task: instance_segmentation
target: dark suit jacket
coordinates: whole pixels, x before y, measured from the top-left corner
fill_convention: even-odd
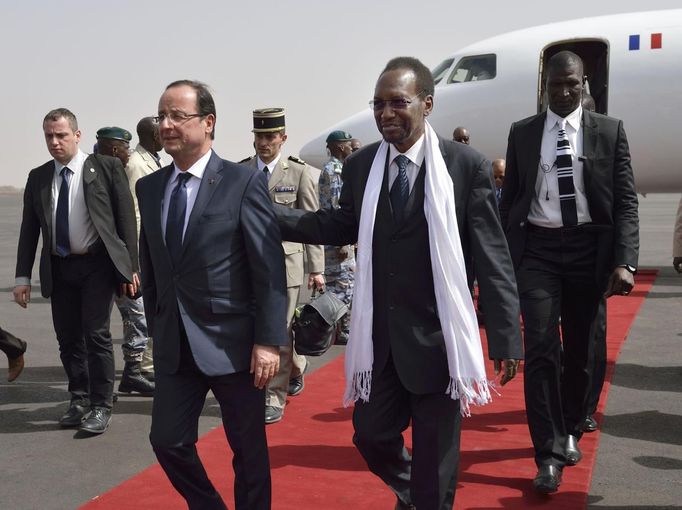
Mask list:
[[[599,233],[596,275],[601,285],[605,285],[610,272],[618,265],[630,265],[637,268],[639,243],[638,226],[638,204],[627,139],[623,127],[622,121],[585,110],[582,118],[584,183],[592,224],[589,228]],[[524,250],[527,220],[532,197],[534,197],[546,112],[511,124],[506,159],[506,172],[500,209],[501,217],[515,267],[519,266]]]
[[[374,372],[381,370],[390,350],[398,374],[405,387],[417,394],[443,391],[448,377],[446,357],[435,297],[428,244],[428,233],[423,211],[424,177],[423,168],[408,201],[408,214],[403,225],[395,225],[390,209],[386,172],[377,207],[373,239],[374,327]],[[499,221],[490,166],[483,156],[468,146],[440,139],[441,151],[454,185],[457,216],[465,262],[473,259],[485,313],[490,358],[523,358],[519,322],[519,305],[511,261]],[[283,238],[302,242],[335,245],[356,243],[363,196],[370,169],[379,144],[374,143],[353,154],[344,163],[340,208],[313,213],[277,208]]]
[[[119,276],[120,282],[132,282],[132,273],[138,271],[138,257],[136,223],[132,198],[121,162],[115,157],[89,155],[84,163],[82,175],[85,199],[90,217]],[[39,270],[42,296],[50,297],[53,287],[51,265],[52,227],[52,187],[55,168],[54,159],[30,171],[24,194],[24,203],[17,258],[16,277],[31,277],[39,235],[42,231],[42,246]]]
[[[141,218],[140,259],[143,278],[143,293],[149,332],[155,338],[154,355],[155,369],[172,375],[177,369],[180,357],[180,334],[178,321],[182,320],[197,365],[202,372],[209,376],[224,375],[249,369],[253,345],[287,345],[286,316],[286,282],[281,238],[268,194],[264,175],[250,168],[222,160],[213,152],[201,182],[184,236],[182,254],[178,267],[174,267],[165,244],[161,221],[163,197],[168,179],[172,176],[174,167],[170,165],[139,180],[136,189]]]

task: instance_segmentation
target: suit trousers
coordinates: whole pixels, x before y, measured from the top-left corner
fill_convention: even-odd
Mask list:
[[[537,465],[550,464],[562,469],[566,462],[564,447],[568,433],[581,438],[580,427],[587,413],[587,397],[591,382],[591,361],[593,357],[595,330],[599,323],[598,313],[603,290],[598,284],[595,272],[597,236],[582,226],[550,229],[529,225],[524,254],[517,272],[517,278],[524,329],[525,358],[524,367],[524,387],[527,417]],[[563,372],[562,367],[562,345],[563,349]]]
[[[9,332],[0,328],[0,350],[5,353],[8,359],[13,359],[22,355],[26,350],[26,342],[18,338]]]
[[[280,347],[280,365],[278,374],[270,381],[267,387],[266,405],[282,409],[286,405],[287,393],[290,379],[297,377],[303,374],[307,363],[305,356],[297,354],[293,346],[292,323],[300,293],[300,286],[287,288],[287,329],[289,340],[289,345]]]
[[[198,423],[208,391],[212,391],[220,406],[225,433],[233,454],[233,467],[235,475],[234,494],[236,510],[269,510],[271,503],[271,479],[264,420],[264,407],[265,391],[254,387],[253,376],[246,371],[226,375],[211,377],[204,375],[194,362],[184,329],[181,325],[181,346],[180,365],[176,373],[170,374],[157,370],[155,376],[156,385],[153,404],[150,440],[158,460],[175,489],[185,498],[190,510],[222,510],[227,507],[209,479],[197,453]]]
[[[391,355],[380,373],[373,372],[369,402],[356,402],[353,415],[354,434],[353,441],[372,472],[383,480],[403,503],[411,503],[421,510],[451,510],[454,502],[459,456],[461,421],[458,402],[447,395],[444,388],[442,393],[419,395],[410,393],[402,384],[397,373]],[[406,449],[402,434],[412,422],[412,436],[413,454],[411,458]]]
[[[587,403],[587,415],[593,415],[596,411],[603,386],[605,377],[607,362],[606,320],[606,298],[602,298],[600,302],[597,320],[594,330],[592,357],[590,364],[590,369],[591,383]]]
[[[114,266],[105,251],[92,255],[72,255],[64,258],[53,256],[51,261],[53,286],[51,305],[53,322],[59,346],[61,360],[69,381],[68,390],[75,401],[89,399],[92,406],[112,408],[113,404],[113,393],[115,374],[112,340],[110,330],[110,317],[117,283]]]

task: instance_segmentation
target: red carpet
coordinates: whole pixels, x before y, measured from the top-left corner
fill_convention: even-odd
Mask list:
[[[290,400],[283,422],[268,427],[273,484],[273,510],[341,509],[376,510],[392,509],[396,500],[384,484],[368,472],[364,463],[352,444],[351,409],[344,409],[340,404],[343,384],[343,360],[339,358],[307,377],[305,393]],[[491,405],[475,409],[472,418],[464,419],[460,473],[455,508],[463,510],[522,509],[551,505],[552,510],[573,510],[585,508],[600,432],[585,435],[580,443],[584,458],[578,466],[565,469],[561,491],[548,498],[534,494],[530,481],[536,470],[525,418],[522,381],[520,376],[502,390]],[[183,499],[176,493],[158,465],[154,465],[80,508],[89,510],[186,509]],[[615,361],[629,329],[655,278],[655,272],[643,272],[638,275],[636,288],[630,296],[610,298],[608,305],[608,360],[607,378],[596,419],[601,421]],[[198,448],[209,475],[229,506],[233,509],[231,456],[221,427],[201,437]]]

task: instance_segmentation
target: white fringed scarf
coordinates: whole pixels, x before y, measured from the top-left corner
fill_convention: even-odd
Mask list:
[[[453,184],[440,150],[438,136],[427,121],[425,131],[424,149],[425,157],[425,193],[424,210],[428,226],[430,251],[436,300],[446,349],[450,380],[445,392],[455,400],[459,399],[462,416],[470,416],[470,404],[483,405],[491,401],[475,310],[467,284],[466,272],[456,215]],[[354,312],[351,316],[350,336],[345,355],[346,387],[343,401],[347,406],[359,399],[368,402],[371,390],[373,359],[373,304],[372,241],[377,206],[384,176],[385,163],[389,147],[388,142],[382,141],[374,158],[364,193],[360,219],[353,305]]]

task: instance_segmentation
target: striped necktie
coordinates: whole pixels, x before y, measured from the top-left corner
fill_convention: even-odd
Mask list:
[[[559,195],[563,226],[573,226],[577,225],[577,210],[573,174],[572,151],[566,131],[566,120],[562,119],[558,122],[559,128],[557,139],[557,146],[556,159],[558,182]]]

